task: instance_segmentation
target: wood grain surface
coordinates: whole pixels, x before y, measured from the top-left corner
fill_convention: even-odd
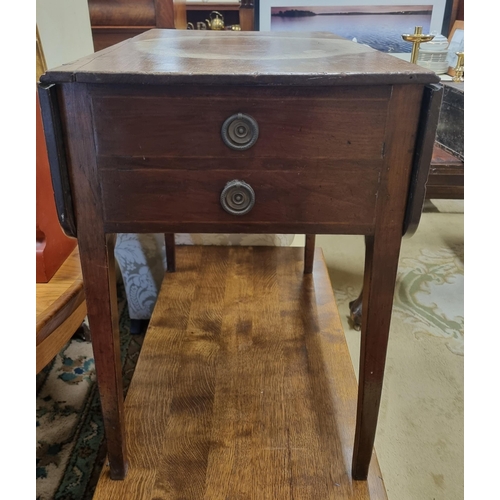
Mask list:
[[[153,27],[156,25],[155,12],[155,0],[122,0],[116,1],[88,0],[89,13],[92,26],[144,26]]]
[[[312,272],[314,264],[315,244],[316,234],[305,234],[304,261],[304,273],[307,274],[313,273]]]
[[[60,351],[81,325],[87,313],[80,262],[79,249],[77,246],[55,273],[48,283],[36,283],[36,373],[43,369]]]
[[[359,383],[356,431],[356,438],[354,448],[353,477],[357,479],[366,479],[368,472],[368,467],[375,438],[383,381],[400,248],[403,231],[403,223],[409,187],[413,156],[412,146],[415,144],[418,122],[410,117],[418,116],[422,98],[422,89],[417,86],[412,87],[398,86],[393,88],[393,95],[389,109],[387,140],[388,147],[385,157],[385,166],[382,172],[381,187],[377,200],[375,231],[373,235],[366,238],[365,270],[364,274]]]
[[[419,224],[426,196],[426,185],[429,174],[429,169],[432,159],[436,136],[436,131],[441,107],[443,91],[443,86],[434,84],[424,87],[423,95],[420,110],[420,115],[418,127],[411,175],[404,222],[403,227],[403,235],[409,237],[415,232]]]
[[[81,326],[87,313],[85,300],[78,303],[68,317],[57,327],[39,342],[36,347],[36,373],[38,374],[55,356],[61,352],[62,348],[66,345]]]
[[[66,136],[68,152],[68,162],[71,184],[78,187],[73,192],[74,209],[78,225],[78,242],[81,258],[81,264],[96,371],[99,385],[100,398],[109,455],[112,466],[111,473],[116,480],[125,477],[127,467],[126,446],[124,441],[123,394],[120,341],[119,333],[114,251],[114,235],[106,235],[103,226],[103,216],[100,195],[100,186],[94,153],[95,149],[90,108],[86,85],[74,84],[62,86],[60,93],[62,121]]]
[[[127,462],[112,240],[106,235],[117,232],[214,232],[330,234],[362,234],[368,236],[364,289],[360,383],[356,442],[353,449],[353,477],[361,481],[368,476],[377,421],[404,214],[407,201],[424,85],[440,81],[434,72],[327,33],[202,32],[175,30],[154,30],[44,74],[40,81],[55,83],[65,140],[89,317],[112,477],[119,480],[126,476]],[[158,419],[174,426],[160,431],[178,433],[182,442],[145,462],[136,462],[130,476],[138,497],[150,487],[153,497],[195,498],[208,476],[211,484],[225,480],[220,468],[209,468],[219,450],[203,433],[214,425],[211,416],[217,405],[217,355],[221,345],[211,339],[215,326],[226,317],[227,306],[218,284],[227,278],[215,272],[225,261],[207,256],[203,261],[208,268],[195,273],[211,290],[192,289],[197,298],[180,304],[158,324],[165,325],[187,306],[186,325],[175,329],[171,351],[152,353],[156,364],[166,367],[185,392],[155,394],[166,402]],[[234,469],[241,474],[247,497],[257,491],[267,499],[307,488],[309,476],[322,497],[339,476],[325,469],[320,478],[328,477],[326,490],[321,491],[314,468],[294,475],[295,453],[300,457],[301,446],[289,446],[289,454],[282,448],[288,437],[274,414],[264,415],[258,444],[243,423],[233,432],[245,450]],[[240,303],[251,311],[234,327],[244,335],[250,323],[258,352],[244,362],[274,387],[279,367],[272,364],[293,354],[295,337],[267,345],[264,333],[280,332],[291,313],[268,309],[276,296],[275,288],[267,289],[281,274],[261,254],[258,259],[263,271],[254,270],[256,278],[240,280],[243,287],[252,282],[265,299],[249,290]],[[220,122],[230,111],[243,112],[242,103],[252,106],[263,132],[256,145],[241,155],[232,155],[220,145]],[[225,184],[235,178],[249,183],[256,192],[256,205],[246,216],[235,217],[224,212],[218,199]],[[329,419],[314,420],[315,413],[303,415],[316,425],[311,439],[321,463],[341,455],[330,437]],[[238,404],[252,415],[256,410],[245,366],[241,368],[247,389]],[[264,402],[279,401],[281,414],[293,415],[276,390],[273,401],[264,390]],[[303,402],[319,401],[319,395],[306,384]],[[172,471],[157,481],[150,465]],[[149,422],[141,422],[144,440],[151,447]],[[195,285],[185,282],[185,290],[175,290],[174,303]],[[186,449],[183,421],[193,430]],[[306,316],[307,332],[317,324],[316,316]],[[184,343],[191,330],[202,338]],[[249,465],[257,472],[247,478]],[[227,497],[237,497],[233,486]],[[209,385],[189,384],[198,379]],[[136,498],[130,493],[119,498]]]
[[[130,85],[126,92],[111,86],[94,87],[95,96],[92,103],[98,154],[102,156],[135,157],[145,163],[149,158],[164,159],[164,164],[169,164],[173,158],[230,158],[234,160],[254,158],[310,159],[323,158],[333,162],[337,160],[371,160],[382,157],[387,108],[391,93],[391,86],[369,87],[335,87],[312,93],[309,89],[262,89],[256,88],[234,89],[230,87],[188,89],[173,87],[144,87]],[[259,134],[256,144],[246,151],[234,151],[224,144],[221,137],[221,128],[225,120],[238,113],[248,114],[258,122]]]
[[[303,275],[303,248],[237,247],[180,247],[178,251],[177,272],[166,275],[125,403],[126,430],[130,455],[130,469],[124,481],[110,481],[108,467],[104,466],[93,500],[242,499],[268,500],[387,499],[375,453],[372,458],[368,481],[352,481],[350,471],[353,445],[357,384],[321,250],[316,248],[314,274]]]
[[[43,126],[38,91],[36,97],[36,283],[47,283],[76,247],[76,240],[65,235],[58,220],[58,215],[54,198],[53,178],[50,169],[45,130]],[[39,44],[37,38],[37,63],[38,61],[38,48]]]
[[[438,146],[435,145],[429,173],[426,195],[427,199],[464,199],[464,162]]]
[[[343,227],[363,227],[368,233],[373,225],[377,194],[379,189],[379,169],[366,166],[355,170],[333,169],[315,170],[313,175],[306,172],[275,171],[255,172],[244,170],[212,170],[208,176],[205,170],[194,171],[148,169],[109,171],[101,172],[103,204],[106,223],[144,224],[143,232],[149,222],[162,221],[166,224],[185,224],[187,229],[190,223],[202,222],[208,224],[225,223],[228,232],[235,231],[240,223],[272,223],[276,224],[299,223],[329,224],[333,230],[337,225],[339,233]],[[225,212],[220,203],[220,195],[226,184],[235,179],[244,181],[251,185],[255,192],[255,205],[248,214],[237,216]]]
[[[434,72],[358,43],[343,39],[330,33],[249,32],[153,29],[130,39],[69,64],[51,70],[41,77],[41,82],[124,83],[155,84],[210,84],[287,85],[320,86],[324,85],[415,84],[438,83],[440,79]]]
[[[61,266],[48,283],[36,283],[36,329],[37,345],[43,340],[67,318],[80,303],[84,301],[83,283],[80,263],[79,248],[75,248]]]

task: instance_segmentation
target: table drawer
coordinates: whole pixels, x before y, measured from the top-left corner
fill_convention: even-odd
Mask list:
[[[154,224],[165,223],[189,229],[191,224],[203,224],[206,229],[202,232],[209,232],[210,225],[223,224],[228,232],[231,227],[264,224],[285,225],[315,224],[322,225],[351,226],[357,229],[365,229],[373,225],[377,194],[379,187],[379,164],[370,164],[361,169],[323,169],[312,171],[250,171],[232,170],[192,171],[152,169],[132,170],[101,170],[101,183],[106,225],[109,230],[120,232],[120,224],[134,225],[134,231],[151,231]],[[227,184],[234,180],[240,180],[251,186],[255,196],[255,202],[252,209],[244,215],[234,215],[224,210],[221,201],[221,194]]]
[[[100,157],[173,158],[322,158],[342,160],[366,160],[382,157],[388,101],[390,96],[390,86],[371,88],[364,87],[319,89],[311,96],[299,90],[254,89],[226,90],[187,94],[177,89],[166,91],[160,89],[143,91],[141,95],[129,92],[111,96],[102,92],[92,98],[97,152]],[[258,138],[250,148],[245,150],[232,150],[222,139],[222,126],[228,118],[239,113],[250,116],[258,124]]]

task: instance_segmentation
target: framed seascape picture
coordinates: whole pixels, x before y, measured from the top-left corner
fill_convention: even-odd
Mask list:
[[[359,42],[386,53],[411,53],[412,44],[403,40],[401,34],[414,33],[415,26],[422,26],[424,33],[441,34],[447,5],[451,0],[374,0],[259,0],[258,14],[260,31],[297,31],[312,32],[316,31],[331,32],[344,38]]]

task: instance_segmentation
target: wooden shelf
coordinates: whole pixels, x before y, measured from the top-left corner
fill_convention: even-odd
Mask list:
[[[141,351],[125,404],[130,465],[127,476],[121,481],[111,481],[105,464],[93,500],[120,500],[126,498],[156,499],[249,498],[283,500],[335,499],[340,500],[386,500],[385,488],[375,453],[372,458],[367,481],[353,481],[350,472],[353,448],[357,395],[357,383],[321,248],[316,249],[313,274],[303,274],[303,249],[296,247],[178,247],[177,271],[166,275]]]
[[[221,11],[238,11],[240,7],[239,2],[216,2],[212,3],[204,2],[186,2],[186,11],[196,11],[200,10],[205,11],[214,11],[212,10]]]

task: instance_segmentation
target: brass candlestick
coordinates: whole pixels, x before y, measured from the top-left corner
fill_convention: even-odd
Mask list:
[[[403,40],[413,43],[411,55],[411,63],[417,64],[420,43],[424,43],[430,41],[434,38],[434,35],[422,34],[422,26],[416,26],[413,34],[403,34],[402,36]]]
[[[453,81],[456,82],[463,82],[464,80],[464,52],[456,52],[457,57],[457,62],[454,71]]]

